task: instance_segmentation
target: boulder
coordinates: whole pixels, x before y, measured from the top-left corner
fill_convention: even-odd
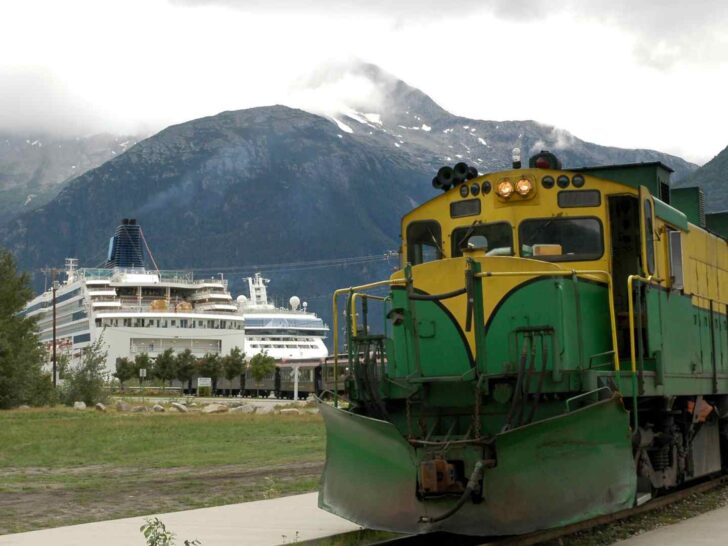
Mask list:
[[[155,404],[152,408],[153,411],[156,412],[163,412],[165,411],[164,407],[159,404]]]
[[[145,406],[141,405],[142,406],[136,406],[131,409],[131,412],[136,413],[147,412],[148,410],[149,409]]]
[[[224,413],[229,411],[228,406],[223,404],[213,404],[215,403],[204,406],[202,410],[202,414],[209,414]]]
[[[171,408],[179,412],[184,413],[188,413],[189,411],[187,407],[183,404],[176,402],[172,402],[171,404]]]
[[[271,405],[263,405],[265,406],[261,406],[257,407],[257,409],[256,413],[259,414],[270,414],[274,412],[275,408]]]
[[[132,410],[131,406],[127,403],[123,401],[120,400],[116,402],[115,407],[117,411],[122,412],[128,412]]]
[[[242,406],[237,406],[230,409],[230,413],[238,413],[251,414],[256,412],[256,407],[251,405],[240,405]]]
[[[102,412],[106,412],[107,410],[106,406],[102,403],[100,402],[95,404],[95,409],[98,411]]]
[[[24,410],[26,409],[30,409],[30,406],[25,404],[18,406],[17,410],[18,409]]]
[[[310,414],[317,414],[319,413],[319,409],[317,408],[310,408],[306,409],[306,412]]]
[[[82,410],[86,409],[86,404],[82,401],[77,401],[73,403],[73,408],[77,410]]]
[[[299,409],[295,408],[285,408],[280,410],[280,414],[283,415],[301,415],[301,411]]]

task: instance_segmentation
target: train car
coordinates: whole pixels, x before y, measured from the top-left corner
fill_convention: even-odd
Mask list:
[[[728,403],[728,233],[711,232],[705,225],[721,226],[703,213],[700,190],[671,188],[669,167],[657,162],[565,170],[553,153],[541,152],[524,167],[515,158],[512,169],[480,175],[465,164],[442,168],[432,183],[444,192],[406,214],[401,223],[401,268],[388,279],[335,291],[334,300],[334,350],[339,349],[338,302],[344,302],[350,363],[340,404],[319,404],[327,428],[327,458],[319,496],[320,507],[369,528],[408,533],[443,531],[474,535],[508,535],[555,527],[628,508],[679,484],[719,472],[726,466]],[[370,305],[385,305],[386,331],[378,335],[360,327]]]
[[[345,386],[345,381],[348,368],[347,355],[341,355],[337,368],[338,382],[334,377],[333,357],[328,357],[324,359],[314,359],[302,361],[286,361],[278,362],[274,371],[258,382],[253,378],[250,369],[246,369],[243,392],[243,396],[260,396],[267,397],[273,394],[276,398],[293,399],[295,390],[295,371],[298,370],[298,398],[306,398],[310,395],[315,395],[319,397],[330,397],[335,391],[342,392]]]

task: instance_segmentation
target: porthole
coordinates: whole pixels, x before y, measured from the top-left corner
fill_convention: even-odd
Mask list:
[[[482,183],[482,193],[484,194],[489,194],[492,188],[491,183],[488,181],[486,181]]]
[[[555,183],[554,178],[551,176],[544,176],[541,182],[543,187],[547,189],[553,188]]]
[[[480,185],[477,183],[473,183],[470,187],[470,195],[475,196],[479,195],[480,191]]]
[[[584,186],[585,180],[583,176],[581,175],[576,175],[572,177],[572,183],[574,187],[579,188],[583,187]]]
[[[464,198],[468,196],[469,192],[469,188],[466,184],[462,184],[459,191],[462,198],[463,197]]]
[[[557,185],[561,188],[565,188],[569,186],[570,181],[568,176],[562,175],[557,178]]]

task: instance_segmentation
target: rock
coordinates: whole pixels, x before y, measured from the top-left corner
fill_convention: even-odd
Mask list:
[[[198,407],[198,404],[194,402],[192,402],[188,404],[190,408],[191,407]]]
[[[131,409],[131,412],[136,413],[147,412],[148,410],[148,408],[147,407],[142,405],[143,406],[136,406]]]
[[[100,402],[95,404],[95,409],[98,411],[102,412],[106,412],[107,410],[106,406],[102,403],[101,404]]]
[[[319,413],[319,409],[317,408],[310,408],[306,410],[307,413],[312,414],[317,414]]]
[[[115,407],[117,411],[122,412],[127,412],[131,411],[131,406],[127,403],[123,401],[120,400],[116,402]]]
[[[26,409],[30,409],[30,406],[28,405],[23,404],[23,405],[18,406],[17,410],[18,409],[24,410]]]
[[[77,410],[82,410],[86,409],[86,404],[82,401],[77,401],[73,403],[73,408]]]
[[[301,415],[301,411],[299,409],[295,408],[285,408],[280,410],[280,414],[283,415]]]
[[[231,409],[241,407],[245,405],[245,403],[240,401],[233,401],[235,402],[230,402],[228,405]]]
[[[251,405],[240,405],[242,406],[237,406],[233,408],[231,408],[230,413],[236,413],[251,414],[256,412],[256,407]]]
[[[179,412],[184,413],[188,413],[189,411],[187,407],[183,404],[176,402],[172,402],[171,404],[171,408],[174,409]]]
[[[275,408],[271,405],[264,405],[266,406],[261,406],[257,407],[257,409],[256,413],[259,414],[270,414],[274,412]]]
[[[164,407],[159,404],[155,404],[152,408],[153,411],[156,412],[163,412],[165,411]]]
[[[202,414],[209,414],[224,413],[229,411],[228,406],[223,404],[213,404],[206,405],[202,410]]]

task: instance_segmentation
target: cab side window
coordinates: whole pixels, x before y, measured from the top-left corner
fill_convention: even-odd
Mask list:
[[[647,261],[646,268],[648,274],[655,274],[655,261],[654,238],[654,230],[652,216],[652,203],[648,200],[644,200],[645,233],[646,257]]]
[[[413,222],[408,225],[406,230],[407,252],[407,259],[410,264],[415,265],[443,258],[441,228],[438,222],[430,220]]]

